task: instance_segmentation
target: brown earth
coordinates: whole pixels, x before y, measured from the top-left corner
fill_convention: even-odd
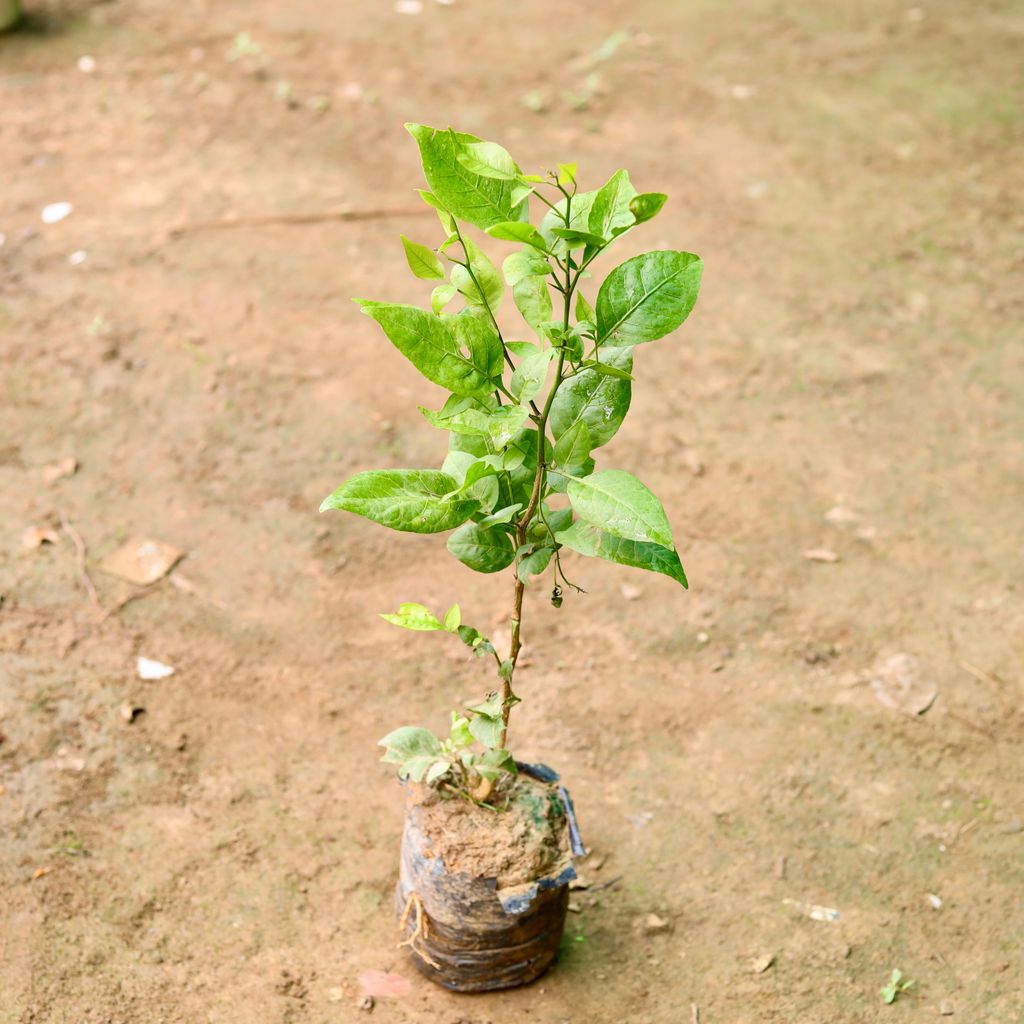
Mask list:
[[[943,1003],[955,1022],[1013,1024],[1024,1017],[1022,740],[1024,363],[1021,346],[1020,6],[1007,0],[782,4],[765,0],[564,4],[463,0],[404,16],[383,0],[339,4],[138,0],[45,7],[27,32],[0,39],[0,345],[0,731],[0,1023],[297,1024],[360,1020],[358,976],[369,969],[406,974],[412,991],[377,1001],[377,1021],[686,1024],[790,1024],[934,1019]],[[707,261],[702,298],[682,333],[639,354],[633,413],[601,462],[637,472],[667,503],[692,588],[609,565],[571,565],[589,593],[554,612],[540,588],[526,600],[527,654],[511,736],[517,757],[554,764],[571,787],[587,841],[606,859],[594,879],[622,878],[573,914],[560,965],[532,988],[463,999],[430,986],[402,960],[391,913],[402,800],[390,770],[375,763],[377,737],[405,722],[444,727],[451,706],[486,692],[479,667],[435,637],[400,635],[374,615],[405,600],[461,604],[467,620],[489,625],[508,605],[507,583],[464,571],[439,543],[314,510],[348,472],[380,465],[439,465],[443,440],[415,411],[438,397],[357,312],[350,295],[422,301],[424,290],[406,274],[398,232],[429,242],[435,225],[411,192],[420,171],[403,120],[453,125],[505,142],[528,168],[577,159],[589,187],[625,164],[640,188],[671,193],[666,211],[628,246],[691,248]],[[79,574],[75,530],[104,609],[134,592],[94,566],[133,533],[184,549],[184,590],[165,581],[100,623]],[[875,699],[872,666],[911,653],[939,696],[923,716],[904,716]],[[404,217],[279,223],[268,218],[344,208],[365,212],[409,208]],[[917,985],[885,1008],[878,990],[897,966]],[[173,665],[173,677],[139,681],[138,655]],[[55,529],[60,543],[21,550],[28,527]],[[47,482],[43,470],[70,455],[78,472]],[[71,201],[67,219],[43,225],[43,206]],[[241,31],[262,49],[239,57]],[[653,912],[669,926],[634,928]]]

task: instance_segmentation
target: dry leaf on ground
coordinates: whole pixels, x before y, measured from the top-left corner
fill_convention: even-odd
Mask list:
[[[937,687],[933,681],[923,676],[922,667],[918,658],[908,653],[899,653],[886,658],[877,665],[870,686],[875,698],[885,706],[913,717],[925,713],[934,702],[938,693]]]
[[[98,563],[97,568],[104,573],[115,576],[137,585],[149,585],[162,578],[185,555],[182,551],[161,542],[138,536],[133,536],[120,547],[106,556]]]

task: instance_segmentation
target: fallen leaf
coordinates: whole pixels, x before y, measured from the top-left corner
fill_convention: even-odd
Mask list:
[[[826,548],[811,548],[803,551],[803,556],[806,560],[825,563],[834,563],[838,561],[839,557],[833,550]]]
[[[140,678],[144,680],[158,680],[168,677],[174,673],[174,668],[163,663],[140,656],[137,660],[137,671]]]
[[[28,550],[34,550],[40,548],[44,543],[57,544],[60,542],[59,536],[52,528],[38,527],[28,527],[21,535],[21,544],[23,549]]]
[[[937,686],[929,679],[923,678],[922,667],[918,658],[908,653],[899,653],[886,658],[877,665],[870,686],[875,698],[886,707],[915,717],[924,713],[933,705],[938,693]]]
[[[68,456],[55,463],[45,466],[41,471],[41,476],[44,482],[51,483],[63,478],[72,476],[77,471],[78,465],[77,459],[73,456]]]
[[[373,997],[384,996],[399,997],[408,994],[411,990],[411,982],[402,975],[394,973],[375,970],[369,970],[360,974],[358,980],[361,993],[365,996]]]
[[[137,585],[149,585],[162,578],[183,556],[183,552],[171,546],[158,541],[137,536],[133,536],[120,547],[103,558],[96,567],[101,571],[120,578]]]

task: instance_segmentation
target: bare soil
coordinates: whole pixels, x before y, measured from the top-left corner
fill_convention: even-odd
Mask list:
[[[1024,1017],[1024,722],[1022,718],[1024,377],[1020,141],[1022,7],[1007,0],[839,3],[466,0],[400,15],[390,1],[28,3],[31,29],[0,42],[0,1024],[317,1024],[363,1020],[359,977],[369,970],[405,974],[410,990],[378,999],[372,1018],[389,1023],[857,1024],[914,1019],[1013,1024]],[[451,707],[487,692],[480,665],[435,637],[407,637],[375,617],[404,600],[461,604],[466,619],[488,628],[509,606],[505,582],[464,571],[434,538],[396,535],[350,516],[317,517],[319,500],[354,470],[441,463],[443,439],[415,410],[440,398],[357,311],[350,295],[422,302],[425,290],[406,273],[398,232],[430,243],[435,221],[411,191],[421,173],[405,120],[454,125],[505,142],[528,168],[575,159],[590,186],[625,165],[640,188],[670,193],[665,211],[615,257],[659,246],[693,249],[707,261],[702,297],[681,334],[638,352],[633,411],[603,461],[638,473],[667,503],[692,587],[602,564],[568,566],[588,593],[553,611],[540,587],[526,597],[526,659],[510,736],[517,758],[553,764],[572,790],[601,890],[578,900],[558,967],[528,989],[470,999],[436,989],[405,964],[391,911],[403,801],[390,769],[375,763],[377,738],[404,722],[444,727]],[[94,566],[134,534],[187,552],[174,577],[139,592]],[[924,714],[908,716],[877,699],[874,668],[906,653],[938,695]],[[888,1008],[878,994],[894,967],[917,983]],[[139,655],[174,667],[173,676],[141,681]],[[72,203],[60,222],[42,223],[44,206]]]

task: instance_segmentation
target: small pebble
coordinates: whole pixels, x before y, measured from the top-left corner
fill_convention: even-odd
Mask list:
[[[41,212],[41,220],[46,224],[54,224],[64,219],[71,214],[73,208],[71,203],[67,202],[59,202],[46,205]]]
[[[77,67],[79,71],[88,74],[92,73],[96,70],[97,64],[96,60],[92,56],[84,55],[77,60]]]

